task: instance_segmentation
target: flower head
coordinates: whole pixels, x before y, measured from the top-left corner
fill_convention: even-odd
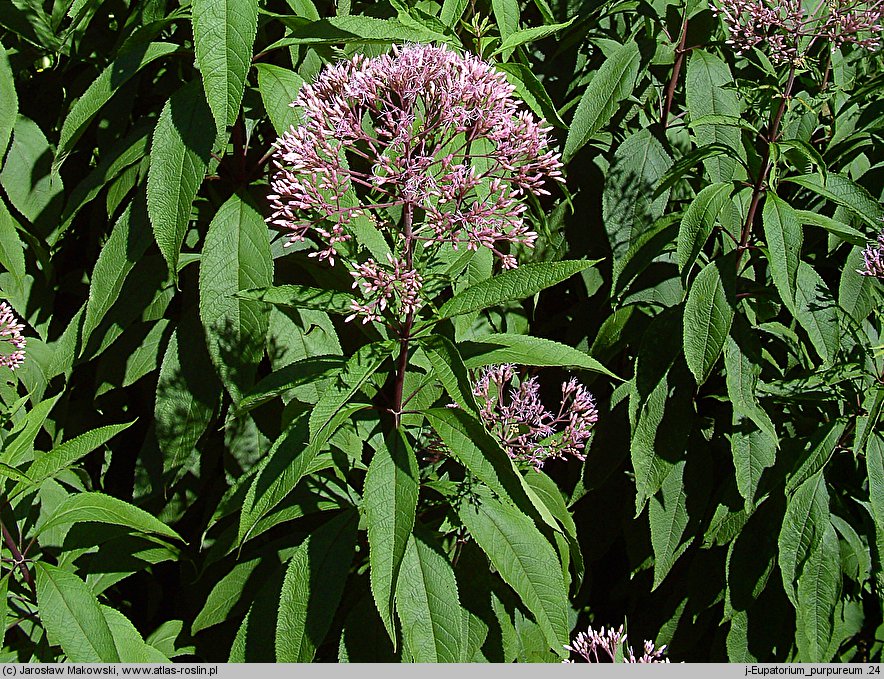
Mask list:
[[[629,663],[670,663],[665,656],[666,645],[657,650],[651,641],[644,641],[642,656],[636,655],[632,648],[626,645],[627,637],[622,624],[618,630],[611,628],[607,630],[603,627],[597,632],[590,626],[587,631],[578,633],[570,645],[565,645],[565,649],[577,654],[584,661],[590,663],[612,663],[617,661],[618,650],[625,645],[625,651],[622,656],[622,662]],[[566,664],[574,661],[566,659]]]
[[[770,58],[775,63],[795,63],[804,57],[817,39],[827,40],[833,48],[850,43],[866,49],[877,49],[880,45],[884,7],[878,0],[812,0],[808,3],[801,0],[721,0],[720,7],[712,9],[724,20],[730,34],[729,44],[736,46],[738,54],[766,42]]]
[[[7,367],[14,370],[23,364],[25,356],[26,339],[20,334],[24,326],[18,322],[12,309],[7,302],[0,302],[0,340],[5,341],[15,349],[10,353],[0,355],[0,366]]]
[[[862,275],[884,279],[884,232],[877,237],[877,242],[869,244],[862,254],[864,262],[864,268],[856,271]]]
[[[557,414],[545,408],[539,397],[539,384],[534,376],[515,385],[515,365],[505,364],[482,368],[473,390],[474,395],[480,399],[480,415],[486,426],[498,439],[511,458],[531,463],[538,469],[549,459],[570,455],[581,460],[585,459],[583,451],[592,429],[598,418],[598,414],[594,399],[587,389],[574,378],[562,384],[562,398]]]
[[[537,235],[524,223],[524,194],[546,194],[545,180],[561,180],[561,157],[549,149],[548,128],[521,107],[504,75],[476,56],[459,54],[448,47],[416,44],[393,48],[392,53],[369,59],[360,56],[325,68],[314,83],[302,86],[294,105],[302,108],[302,123],[277,140],[270,198],[273,212],[268,221],[288,231],[290,244],[311,238],[321,245],[312,255],[331,264],[360,228],[379,228],[391,236],[393,256],[387,264],[370,260],[352,271],[360,289],[368,293],[367,302],[354,305],[354,313],[376,321],[378,312],[395,306],[397,311],[414,307],[420,282],[413,272],[419,258],[444,243],[470,249],[489,248],[508,269],[517,266],[509,247],[516,244],[532,247]]]

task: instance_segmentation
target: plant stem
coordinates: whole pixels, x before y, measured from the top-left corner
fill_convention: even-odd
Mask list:
[[[19,566],[24,580],[29,586],[36,596],[35,585],[32,576],[21,551],[10,533],[4,523],[0,520],[0,527],[4,540],[13,556],[15,563]]]
[[[676,58],[671,77],[666,89],[664,108],[662,114],[662,124],[664,131],[667,127],[675,91],[684,59],[687,35],[688,21],[687,6],[685,6],[679,44],[676,49]]]
[[[407,371],[409,345],[414,319],[414,312],[410,311],[407,315],[400,329],[400,350],[395,378],[392,411],[394,418],[394,425],[397,429],[400,424],[405,376]],[[402,224],[402,232],[405,239],[405,260],[409,270],[413,265],[413,249],[414,245],[413,230],[413,213],[414,207],[411,202],[406,202],[403,207]]]
[[[738,271],[743,254],[747,250],[753,224],[761,198],[765,191],[765,187],[772,165],[770,158],[770,144],[776,142],[779,137],[781,123],[794,84],[796,69],[794,62],[790,68],[789,75],[782,98],[773,120],[762,151],[760,171],[753,187],[753,192],[746,218],[742,228],[740,242],[737,249],[736,265]]]

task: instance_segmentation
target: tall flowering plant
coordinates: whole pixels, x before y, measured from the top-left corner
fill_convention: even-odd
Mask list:
[[[574,378],[564,384],[557,414],[543,405],[535,378],[511,386],[515,366],[495,366],[493,345],[471,358],[481,369],[472,383],[450,318],[538,293],[590,265],[587,261],[519,264],[519,252],[533,247],[539,236],[531,226],[526,198],[549,195],[551,185],[562,179],[560,155],[551,147],[550,129],[519,102],[505,73],[479,58],[442,46],[409,44],[372,59],[357,55],[348,61],[326,67],[312,83],[303,86],[294,102],[302,121],[278,138],[273,156],[269,223],[283,231],[289,244],[308,242],[309,255],[327,267],[345,266],[353,280],[351,298],[329,309],[345,315],[345,321],[372,325],[385,339],[357,350],[310,416],[310,443],[318,449],[335,426],[316,415],[336,412],[389,357],[393,368],[374,400],[375,412],[388,412],[393,418],[376,420],[384,440],[375,443],[365,479],[363,505],[368,537],[371,587],[375,605],[393,641],[397,639],[394,611],[408,616],[396,602],[397,588],[410,586],[403,564],[407,535],[421,523],[422,505],[417,501],[422,477],[455,479],[448,498],[450,527],[437,535],[442,542],[457,538],[457,546],[475,540],[504,579],[515,587],[539,622],[553,652],[562,654],[568,635],[558,611],[567,605],[560,556],[539,530],[537,521],[560,528],[533,490],[521,480],[522,462],[539,469],[551,458],[585,459],[583,449],[598,415],[592,395]],[[507,507],[535,549],[523,555],[548,565],[530,577],[548,581],[558,600],[555,616],[525,590],[496,544],[486,539],[490,515]],[[500,274],[470,286],[458,285],[469,262],[481,249],[491,253]],[[493,336],[508,346],[510,356],[528,365],[555,365],[525,344],[530,338],[505,334]],[[413,446],[440,445],[442,454],[423,458],[431,469],[420,470]],[[560,366],[599,367],[577,350]],[[440,385],[448,396],[433,397],[433,383]],[[402,617],[406,646],[410,634]]]

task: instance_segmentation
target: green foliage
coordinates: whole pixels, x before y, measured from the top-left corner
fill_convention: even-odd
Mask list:
[[[882,56],[848,44],[833,51],[821,40],[796,67],[771,65],[763,46],[739,56],[708,3],[602,3],[543,0],[311,1],[246,0],[15,2],[0,3],[0,295],[23,321],[27,359],[17,371],[0,368],[0,455],[3,654],[9,661],[38,662],[280,661],[557,662],[578,630],[628,623],[630,640],[667,644],[673,661],[880,662],[884,648],[884,463],[881,280],[859,275],[865,247],[882,228]],[[353,265],[392,250],[384,227],[360,218],[333,268],[268,220],[273,142],[303,120],[294,98],[328,64],[412,42],[442,43],[492,62],[532,113],[547,120],[565,162],[563,186],[524,197],[526,223],[539,234],[533,248],[518,247],[519,268],[503,271],[485,249],[422,249],[425,304],[405,327],[354,319]],[[512,363],[521,382],[537,376],[540,399],[555,413],[558,383],[574,376],[592,391],[599,414],[584,460],[550,460],[538,471],[513,458],[483,417],[484,400],[473,391],[480,369]],[[396,206],[379,213],[391,222],[402,219]],[[473,167],[489,170],[480,148]]]

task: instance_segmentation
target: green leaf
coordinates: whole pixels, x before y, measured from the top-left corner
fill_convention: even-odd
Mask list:
[[[794,210],[774,193],[771,191],[766,194],[763,210],[763,224],[768,250],[768,259],[772,279],[784,303],[791,308],[796,298],[797,279],[801,248],[803,241],[803,231]]]
[[[577,19],[576,15],[566,22],[555,24],[550,24],[518,30],[512,32],[505,36],[500,47],[492,54],[495,55],[525,44],[541,40],[562,30],[570,26]],[[516,27],[518,24],[518,14],[516,17]]]
[[[178,50],[179,46],[171,43],[156,42],[147,44],[137,44],[130,50],[120,55],[103,70],[71,108],[62,125],[55,162],[56,168],[62,164],[94,117],[120,88],[147,65]]]
[[[179,475],[186,471],[196,453],[196,444],[208,427],[215,409],[219,403],[221,387],[216,377],[205,346],[202,329],[191,312],[171,336],[160,368],[154,412],[156,437],[164,458],[163,467],[165,471],[174,471]]]
[[[85,583],[72,573],[42,562],[36,562],[37,599],[41,622],[46,630],[49,643],[61,647],[70,662],[83,663],[113,663],[121,661],[111,631],[95,597]]]
[[[13,74],[9,62],[7,53],[2,44],[0,44],[0,166],[6,151],[18,112],[18,101]]]
[[[460,20],[469,4],[469,0],[444,0],[440,15],[440,20],[449,27],[454,28]]]
[[[362,387],[368,379],[372,376],[391,353],[392,347],[391,342],[376,342],[362,347],[347,361],[337,381],[329,386],[311,412],[309,419],[311,439],[316,438],[325,429],[338,413]]]
[[[119,433],[129,428],[135,421],[127,423],[100,427],[80,435],[53,448],[50,452],[38,456],[27,469],[27,474],[30,481],[24,484],[19,484],[12,490],[12,495],[16,495],[31,486],[38,486],[45,480],[54,476],[88,454],[106,443]]]
[[[257,537],[261,519],[268,514],[294,490],[303,477],[310,473],[315,460],[334,432],[340,425],[366,406],[359,404],[341,408],[316,436],[309,436],[306,416],[300,416],[292,422],[274,443],[249,488],[243,501],[236,542],[241,544],[251,537]]]
[[[768,437],[775,448],[779,445],[775,428],[769,416],[761,406],[756,395],[756,390],[761,370],[761,351],[757,339],[748,332],[734,333],[739,342],[732,336],[728,337],[725,347],[725,363],[727,394],[735,412],[750,419]],[[744,494],[745,499],[751,499]]]
[[[216,133],[212,115],[198,82],[193,81],[180,89],[167,101],[159,117],[152,140],[147,187],[148,210],[155,238],[173,276],[177,276],[179,255],[191,214],[191,207],[206,173]]]
[[[499,496],[512,503],[528,516],[538,519],[559,532],[559,526],[545,505],[528,485],[498,441],[490,434],[476,417],[460,409],[434,408],[424,413],[432,426],[454,458]]]
[[[410,536],[402,562],[396,588],[396,606],[401,624],[404,650],[418,663],[461,663],[461,657],[466,644],[463,613],[459,600],[456,578],[448,559],[437,546],[430,543],[423,537]]]
[[[568,643],[569,627],[567,613],[569,606],[560,563],[552,546],[529,518],[520,512],[486,496],[478,506],[464,502],[459,506],[458,514],[474,539],[487,556],[504,581],[513,588],[542,630],[549,647],[562,658],[567,654],[563,647]]]
[[[874,542],[878,563],[884,558],[884,438],[877,432],[873,432],[868,439],[866,445],[866,471],[868,476],[869,506],[874,528]],[[877,570],[874,574],[876,587],[880,588],[884,583],[884,575]]]
[[[813,346],[825,362],[833,361],[839,347],[839,325],[836,306],[830,291],[823,280],[811,265],[800,261],[798,270],[794,316],[807,333]]]
[[[619,261],[648,229],[648,225],[663,216],[670,192],[665,189],[655,196],[655,190],[672,165],[671,159],[661,144],[648,129],[641,129],[631,134],[618,146],[605,179],[605,184],[602,194],[602,215],[615,263]]]
[[[312,662],[316,651],[327,634],[342,596],[353,556],[356,539],[356,512],[350,511],[344,513],[311,532],[289,561],[280,595],[275,641],[276,662]]]
[[[300,114],[291,106],[305,80],[292,71],[278,66],[259,62],[255,65],[258,75],[258,86],[266,111],[277,134],[283,135],[300,122]]]
[[[257,27],[258,0],[193,0],[192,15],[196,61],[201,74],[207,100],[213,114],[217,132],[223,132],[227,126],[233,125],[239,113],[247,74],[250,66]]]
[[[327,45],[361,43],[371,43],[436,42],[449,42],[450,38],[425,27],[413,24],[407,25],[396,19],[381,19],[367,16],[347,15],[312,21],[301,20],[288,22],[293,29],[290,35],[269,46],[265,51],[292,45]]]
[[[688,523],[687,500],[684,481],[685,461],[680,461],[670,471],[664,480],[660,489],[650,500],[648,510],[652,546],[654,554],[654,580],[652,589],[656,589],[662,582],[677,560],[687,549],[693,541],[693,536],[682,542],[683,536]]]
[[[812,477],[803,482],[789,499],[778,539],[779,553],[779,563],[784,589],[791,602],[797,607],[795,584],[810,554],[819,547],[826,528],[830,526],[829,517],[829,497],[823,472],[819,472]]]
[[[273,270],[267,226],[255,207],[234,193],[219,209],[211,223],[205,240],[200,267],[200,317],[204,326],[209,353],[226,387],[235,400],[239,400],[243,392],[253,385],[257,366],[263,355],[265,338],[269,321],[269,310],[266,304],[234,297],[238,291],[272,284]]]
[[[595,74],[583,94],[577,107],[566,139],[563,156],[566,163],[602,126],[610,121],[621,102],[631,94],[639,71],[640,53],[638,44],[632,40],[620,47],[606,60]]]
[[[865,248],[854,246],[848,254],[841,273],[838,294],[838,305],[845,314],[857,324],[861,324],[875,308],[876,303],[875,286],[875,278],[858,274],[857,271],[863,268],[864,262],[862,254]]]
[[[3,168],[0,172],[0,181],[10,202],[31,223],[37,222],[47,226],[54,221],[59,211],[64,188],[62,178],[50,165],[47,159],[53,154],[50,145],[42,131],[35,122],[19,114],[14,125],[12,139]]]
[[[0,460],[14,468],[33,457],[32,452],[34,441],[42,429],[51,410],[63,394],[61,393],[53,397],[39,402],[29,410],[19,428],[15,429],[3,442],[3,450]]]
[[[96,522],[126,527],[143,533],[153,533],[184,542],[183,538],[161,521],[149,513],[114,497],[97,492],[82,492],[69,496],[59,504],[47,519],[38,527],[37,534],[43,533],[55,526],[66,526],[81,522]]]
[[[333,377],[341,371],[344,365],[344,357],[334,356],[307,357],[283,367],[264,378],[250,390],[243,397],[236,405],[236,415],[242,415],[286,392],[297,387],[310,384]]]
[[[837,450],[846,426],[845,418],[837,418],[820,426],[809,439],[809,449],[799,460],[800,464],[796,463],[796,469],[788,476],[785,486],[786,493],[791,494],[806,480],[824,468]]]
[[[516,95],[525,102],[537,116],[562,129],[567,129],[567,125],[562,120],[555,105],[546,89],[528,65],[516,62],[495,64],[496,69],[506,72],[509,83],[516,88]]]
[[[512,38],[518,31],[520,20],[520,9],[518,0],[492,0],[492,8],[494,16],[502,41],[506,42]],[[502,48],[498,51],[504,51],[504,61],[508,60],[511,54],[512,50]]]
[[[421,343],[422,348],[429,358],[436,376],[442,384],[449,395],[459,407],[473,414],[477,414],[479,409],[474,397],[468,372],[458,349],[450,340],[440,335],[434,335]]]
[[[706,116],[729,116],[738,117],[740,113],[740,103],[737,93],[728,87],[733,81],[730,70],[726,63],[717,57],[701,49],[695,49],[690,52],[685,78],[685,96],[687,108],[692,120],[702,119]],[[694,130],[698,145],[721,144],[735,150],[740,149],[740,129],[732,125],[720,124],[704,125],[695,125]],[[713,182],[727,182],[733,178],[737,166],[735,158],[723,155],[703,160]]]
[[[120,292],[128,275],[142,257],[152,241],[150,236],[148,216],[143,198],[140,193],[126,209],[112,229],[111,234],[101,251],[94,267],[90,283],[82,334],[81,346],[85,348],[89,338],[102,321],[106,313],[119,298]]]
[[[128,618],[120,612],[107,606],[100,605],[100,609],[110,630],[121,662],[128,663],[170,663],[169,659],[162,654],[159,650],[145,643],[142,637]]]
[[[146,642],[158,650],[168,658],[172,658],[184,655],[193,655],[195,650],[194,646],[181,645],[185,642],[181,638],[182,629],[184,624],[182,620],[170,620],[163,623],[148,636]]]
[[[706,265],[700,272],[690,287],[684,311],[684,345],[685,359],[699,386],[707,380],[724,347],[735,314],[735,263],[732,256],[723,256]]]
[[[801,662],[826,663],[832,660],[829,651],[833,635],[835,610],[840,597],[841,583],[841,558],[838,538],[833,527],[829,525],[820,528],[822,537],[818,545],[811,552],[801,572],[798,584],[797,599],[796,641]]]
[[[730,194],[733,188],[731,182],[723,182],[709,185],[703,188],[690,204],[682,217],[679,228],[677,246],[677,256],[679,268],[684,276],[693,264],[706,241],[711,233],[717,218],[730,199]]]
[[[473,285],[455,295],[440,308],[436,318],[440,320],[463,314],[471,313],[502,304],[507,301],[524,299],[565,280],[589,267],[596,262],[582,260],[525,264],[516,269],[506,271],[496,276]]]
[[[24,247],[18,235],[17,222],[9,212],[4,201],[0,198],[0,264],[18,279],[23,279],[26,273],[25,264]]]
[[[884,207],[877,201],[863,188],[842,174],[829,172],[823,182],[817,173],[785,178],[781,181],[793,183],[812,191],[829,200],[848,209],[877,231],[884,216]]]
[[[236,298],[265,302],[272,305],[287,308],[316,310],[339,314],[349,314],[353,313],[352,303],[354,298],[351,294],[347,293],[299,285],[281,285],[241,291],[236,294]]]
[[[371,589],[377,608],[395,648],[396,644],[396,632],[394,618],[394,598],[399,574],[409,537],[414,526],[419,487],[419,472],[414,452],[402,433],[397,429],[390,435],[385,443],[377,447],[366,474],[363,496],[363,507],[368,533]]]
[[[760,479],[764,470],[772,466],[776,459],[776,442],[766,433],[756,429],[752,429],[748,431],[740,430],[734,432],[731,437],[731,450],[736,476],[737,487],[747,506],[747,510],[751,510],[754,505]]]
[[[512,363],[531,366],[552,366],[583,369],[604,374],[614,379],[622,380],[589,355],[579,350],[557,342],[537,337],[504,333],[494,333],[459,343],[458,347],[464,359],[464,364],[470,369],[503,363]]]
[[[866,246],[868,239],[863,233],[844,223],[827,216],[808,211],[800,210],[794,211],[802,224],[821,227],[841,240],[862,248]]]

